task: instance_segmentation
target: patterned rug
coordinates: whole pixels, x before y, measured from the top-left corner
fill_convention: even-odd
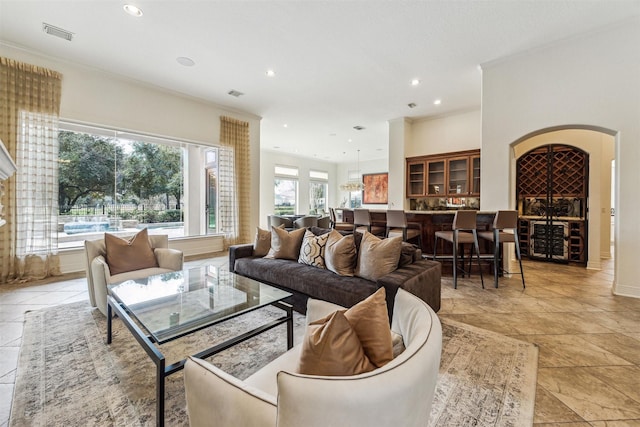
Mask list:
[[[146,354],[119,320],[114,321],[113,343],[106,347],[106,319],[85,301],[27,313],[17,373],[10,426],[87,426],[146,426],[155,424],[155,367]],[[443,322],[443,350],[440,374],[432,411],[430,426],[524,426],[532,424],[538,354],[536,346],[473,327],[448,320]],[[244,379],[286,350],[286,327],[281,325],[261,335],[212,357],[210,361],[238,378]],[[269,307],[162,346],[168,364],[181,359],[183,354],[192,353],[246,330],[281,315],[282,311]],[[169,426],[187,426],[182,371],[166,378],[165,421]],[[301,339],[304,329],[304,316],[294,313],[295,343]]]

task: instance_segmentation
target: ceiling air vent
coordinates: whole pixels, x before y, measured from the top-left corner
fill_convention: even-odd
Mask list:
[[[239,97],[245,94],[241,92],[236,90],[231,90],[227,93],[230,95],[235,97]]]
[[[43,31],[48,34],[64,39],[68,41],[72,41],[74,33],[52,25],[43,22]]]
[[[365,129],[365,127],[359,125],[357,126],[352,127],[354,128],[354,129],[359,131]]]

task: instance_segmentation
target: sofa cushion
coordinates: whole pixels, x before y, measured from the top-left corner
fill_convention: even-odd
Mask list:
[[[381,288],[372,295],[349,309],[345,312],[345,316],[356,333],[365,353],[373,365],[380,367],[393,360],[393,345],[389,319],[387,311],[386,296],[385,289]]]
[[[339,310],[322,319],[309,323],[303,340],[297,372],[310,375],[336,376],[355,375],[373,370],[375,366],[370,362],[366,355],[355,331],[345,316],[345,311]]]
[[[253,247],[253,255],[262,257],[267,255],[271,247],[271,231],[262,229],[260,227],[256,227],[256,234]],[[284,229],[284,224],[282,224],[277,227]]]
[[[369,232],[365,231],[363,235],[358,254],[355,275],[369,280],[376,281],[381,277],[397,269],[400,257],[402,240],[401,236],[394,237],[386,239],[380,239]]]
[[[378,287],[375,283],[362,278],[351,276],[338,276],[329,270],[315,268],[296,262],[287,260],[249,257],[237,259],[235,263],[235,272],[242,275],[314,298],[333,302],[347,308],[361,301],[376,291]],[[306,308],[306,299],[302,304]],[[302,307],[298,307],[298,311],[305,309]]]
[[[355,272],[355,267],[357,256],[356,248],[353,235],[344,236],[333,229],[329,234],[325,252],[325,262],[327,269],[341,276],[353,276]]]
[[[317,236],[307,229],[304,236],[298,259],[299,263],[312,266],[319,268],[325,268],[325,249],[329,235],[329,233]]]
[[[105,232],[105,245],[106,249],[105,258],[112,276],[125,272],[150,268],[158,267],[156,258],[148,238],[148,233],[146,227],[129,239],[124,239]]]
[[[303,238],[306,231],[305,228],[289,231],[271,226],[271,247],[266,257],[280,259],[298,260]]]

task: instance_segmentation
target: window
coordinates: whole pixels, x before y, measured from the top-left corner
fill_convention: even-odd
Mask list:
[[[274,213],[277,215],[295,214],[297,210],[298,180],[298,169],[294,167],[280,166],[275,166],[274,172],[276,177],[274,181],[274,193],[275,197],[274,204]]]
[[[328,193],[328,178],[329,174],[327,172],[315,171],[311,170],[309,174],[311,180],[309,186],[309,214],[322,214],[328,211],[327,207]]]
[[[218,148],[206,147],[158,137],[62,122],[58,136],[59,143],[58,248],[80,247],[84,240],[101,238],[105,231],[125,236],[147,227],[150,234],[167,234],[169,238],[200,234],[206,228],[206,233],[217,232]],[[190,155],[189,164],[203,164],[206,175],[206,186],[205,197],[208,209],[200,209],[202,217],[191,232],[185,228],[187,190],[184,185],[185,174],[184,165]],[[199,192],[202,187],[198,184],[190,187],[192,191]],[[192,200],[200,200],[199,194],[192,194]]]

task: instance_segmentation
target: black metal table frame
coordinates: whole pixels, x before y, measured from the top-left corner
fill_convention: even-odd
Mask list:
[[[137,325],[124,307],[113,296],[107,295],[107,345],[112,343],[112,319],[114,312],[122,321],[152,360],[156,366],[156,425],[160,427],[164,426],[164,409],[165,381],[166,377],[183,369],[186,362],[186,358],[166,367],[165,357],[153,343],[157,342],[152,336],[147,334]],[[207,358],[269,330],[284,323],[287,323],[287,349],[291,349],[293,345],[293,310],[292,305],[280,301],[269,304],[284,310],[287,314],[266,324],[192,355],[198,358]],[[162,343],[169,342],[222,322],[247,313],[244,311],[224,318],[178,335]]]

